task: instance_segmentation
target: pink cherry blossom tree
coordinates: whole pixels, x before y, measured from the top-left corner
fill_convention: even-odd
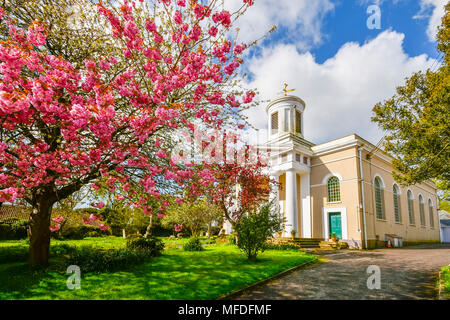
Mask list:
[[[98,16],[109,23],[105,31],[105,45],[113,46],[121,54],[87,57],[81,67],[75,68],[73,63],[42,49],[46,44],[49,28],[45,23],[35,21],[26,28],[19,26],[0,8],[1,28],[8,28],[8,40],[0,42],[0,202],[26,201],[32,208],[30,219],[30,266],[44,265],[48,263],[51,228],[57,230],[57,222],[51,223],[52,206],[87,185],[119,190],[119,199],[150,214],[156,211],[162,218],[169,203],[161,193],[162,186],[169,184],[181,186],[193,179],[195,172],[188,167],[170,162],[171,134],[181,127],[192,129],[194,123],[220,128],[235,120],[252,100],[254,93],[244,93],[234,82],[238,67],[242,64],[242,53],[249,45],[234,42],[228,38],[232,24],[254,2],[245,0],[237,12],[231,13],[221,8],[221,1],[176,0],[139,1],[123,0],[119,6],[116,2],[97,4]],[[212,182],[213,176],[202,172],[203,179]],[[103,229],[109,227],[101,223]]]

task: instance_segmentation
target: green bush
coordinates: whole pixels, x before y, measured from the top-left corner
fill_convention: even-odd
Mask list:
[[[80,240],[85,238],[86,237],[96,237],[107,236],[111,235],[111,231],[110,229],[106,230],[100,230],[98,227],[86,225],[79,225],[79,226],[67,228],[63,229],[61,234],[62,238],[77,240]]]
[[[236,225],[237,239],[237,245],[247,256],[251,260],[255,260],[258,253],[264,251],[266,247],[265,246],[267,239],[276,233],[282,230],[283,220],[274,206],[273,208],[271,202],[262,206],[260,210],[251,212],[241,217]]]
[[[70,255],[68,263],[72,265],[76,265],[80,267],[82,273],[93,272],[93,273],[110,272],[126,269],[143,263],[151,259],[151,255],[142,250],[118,249],[120,250],[108,249],[109,250],[93,248],[85,246],[76,248]]]
[[[187,251],[200,251],[204,250],[204,249],[199,238],[194,237],[194,238],[189,239],[183,247],[184,250]]]
[[[13,219],[15,220],[11,220],[8,222],[0,223],[0,240],[18,240],[27,238],[27,231],[29,223],[28,220],[20,219]]]
[[[163,250],[165,245],[163,241],[159,239],[155,238],[146,238],[140,237],[142,238],[129,239],[127,240],[126,247],[131,250],[136,250],[143,251],[151,255],[152,256],[160,256],[162,251]]]

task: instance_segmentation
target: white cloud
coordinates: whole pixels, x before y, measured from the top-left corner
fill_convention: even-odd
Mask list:
[[[236,26],[240,28],[239,37],[240,41],[249,42],[261,38],[270,30],[273,25],[288,30],[283,35],[283,41],[293,43],[300,49],[305,50],[309,49],[322,43],[324,36],[321,29],[323,20],[327,14],[333,11],[335,7],[331,0],[257,0],[253,6],[249,8],[245,15],[239,19]],[[242,4],[242,0],[228,0],[224,3],[229,11],[232,12],[239,8]]]
[[[448,0],[421,0],[421,9],[419,13],[413,18],[418,19],[424,19],[429,18],[429,24],[427,29],[427,33],[428,37],[432,42],[436,41],[436,37],[437,29],[441,24],[441,20],[445,13],[445,6]]]
[[[419,70],[425,69],[433,64],[434,60],[425,55],[410,57],[404,51],[402,46],[404,38],[403,34],[387,30],[374,39],[362,45],[351,42],[344,45],[335,56],[329,59],[322,64],[318,64],[310,53],[299,53],[294,45],[282,44],[269,48],[263,48],[262,54],[247,62],[253,80],[246,85],[251,88],[258,88],[261,99],[272,99],[278,96],[283,83],[287,82],[291,88],[296,88],[295,94],[306,101],[306,110],[304,115],[305,129],[305,138],[316,143],[320,143],[354,133],[358,134],[372,142],[376,142],[381,138],[382,134],[374,123],[370,121],[372,107],[377,103],[392,96],[395,92],[395,88],[404,83],[404,78]],[[267,129],[267,116],[265,112],[265,105],[261,105],[257,108],[248,112],[250,121],[255,127]]]

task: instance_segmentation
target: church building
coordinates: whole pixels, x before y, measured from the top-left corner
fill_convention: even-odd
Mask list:
[[[291,237],[291,231],[295,230],[298,238],[330,239],[333,234],[339,239],[348,243],[351,248],[371,248],[384,245],[390,240],[393,246],[411,243],[440,241],[437,189],[433,182],[427,181],[420,184],[403,187],[395,181],[392,175],[392,157],[355,133],[324,143],[317,145],[304,139],[304,129],[303,116],[306,106],[304,101],[296,96],[284,95],[267,104],[266,111],[268,118],[268,139],[264,147],[271,151],[270,164],[270,176],[279,183],[279,187],[271,196],[279,201],[280,209],[286,219],[283,237]]]

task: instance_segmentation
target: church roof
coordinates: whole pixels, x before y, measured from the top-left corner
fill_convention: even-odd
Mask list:
[[[299,102],[304,106],[302,107],[306,107],[306,105],[304,101],[300,98],[296,96],[290,95],[286,95],[288,96],[282,96],[277,98],[269,103],[266,108],[266,113],[268,113],[269,108],[273,105],[277,103],[279,103],[283,101],[291,101],[293,100]]]

